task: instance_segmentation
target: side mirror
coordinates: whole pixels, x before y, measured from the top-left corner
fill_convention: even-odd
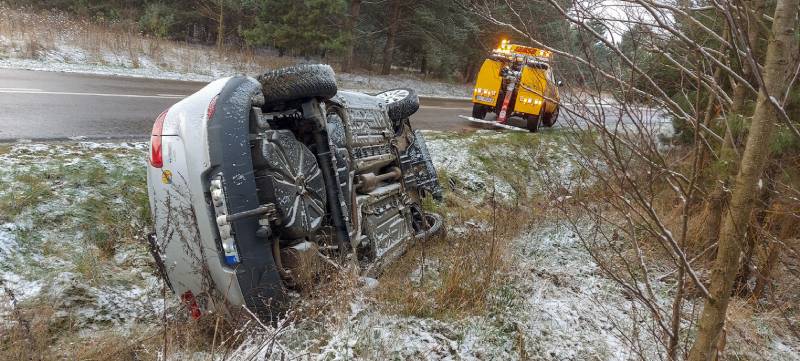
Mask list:
[[[557,87],[558,86],[559,87],[563,85],[563,81],[559,80],[556,82]]]

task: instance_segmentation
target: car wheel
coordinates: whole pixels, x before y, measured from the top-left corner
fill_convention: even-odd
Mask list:
[[[536,115],[528,115],[525,117],[526,123],[526,127],[528,131],[533,133],[538,132],[540,120],[540,116]]]
[[[288,101],[313,98],[319,98],[326,101],[337,93],[337,86],[334,72],[330,66],[319,64],[305,64],[268,71],[257,78],[262,85],[262,91],[267,105],[272,104],[284,103]]]
[[[553,113],[547,114],[543,120],[543,124],[547,127],[552,127],[555,123],[558,117],[560,108],[557,107]]]
[[[258,150],[254,152],[254,164],[256,169],[259,198],[275,204],[279,222],[278,231],[282,239],[297,239],[305,237],[319,229],[326,214],[326,189],[321,172],[314,155],[306,146],[297,140],[289,130],[271,130],[266,132]]]
[[[419,99],[416,93],[413,89],[405,88],[398,88],[389,90],[376,94],[376,97],[382,100],[386,104],[388,115],[393,121],[398,122],[416,113],[419,108]]]
[[[432,196],[436,201],[443,201],[443,190],[440,186],[436,170],[429,152],[424,136],[419,129],[414,132],[414,140],[412,144],[407,150],[407,155],[416,160],[424,163],[425,167],[417,176],[417,182],[423,190]]]
[[[442,216],[436,213],[424,212],[420,213],[416,212],[412,209],[412,214],[414,214],[415,228],[416,233],[415,238],[418,240],[424,240],[436,236],[440,236],[444,237],[446,234],[446,227],[443,227],[444,223]],[[423,224],[427,224],[427,227],[423,227]],[[421,220],[424,216],[424,222]]]
[[[473,104],[472,114],[472,118],[474,118],[483,120],[485,117],[487,113],[487,109],[485,106],[477,104]]]

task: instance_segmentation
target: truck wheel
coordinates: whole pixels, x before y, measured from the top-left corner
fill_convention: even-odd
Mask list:
[[[413,115],[419,108],[419,99],[416,93],[413,89],[405,88],[390,89],[375,95],[386,104],[388,115],[393,121],[398,122]]]
[[[330,66],[321,64],[305,64],[268,71],[257,78],[262,85],[262,91],[267,105],[282,103],[293,100],[316,98],[326,100],[334,96],[337,91],[337,86],[334,73]]]
[[[538,132],[540,120],[540,116],[536,115],[536,116],[532,115],[528,115],[525,117],[526,121],[526,127],[529,131],[533,133]]]
[[[472,114],[472,118],[474,118],[483,120],[485,117],[487,113],[487,109],[485,106],[477,104],[473,104]]]
[[[560,108],[557,107],[553,113],[547,114],[544,118],[542,123],[547,127],[552,127],[555,123],[558,117]]]

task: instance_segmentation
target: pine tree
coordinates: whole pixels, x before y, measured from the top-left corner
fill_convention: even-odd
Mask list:
[[[346,7],[345,0],[305,0],[301,1],[287,0],[264,0],[259,5],[260,9],[254,26],[243,32],[244,38],[249,45],[256,46],[269,46],[278,49],[282,54],[289,53],[302,56],[319,56],[324,57],[330,51],[339,52],[344,49],[344,37],[340,29],[341,21],[345,17]]]

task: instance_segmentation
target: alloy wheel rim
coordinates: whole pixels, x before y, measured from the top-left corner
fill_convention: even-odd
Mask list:
[[[376,96],[381,99],[387,104],[397,102],[409,96],[409,91],[404,89],[395,89],[391,90],[377,94]]]

